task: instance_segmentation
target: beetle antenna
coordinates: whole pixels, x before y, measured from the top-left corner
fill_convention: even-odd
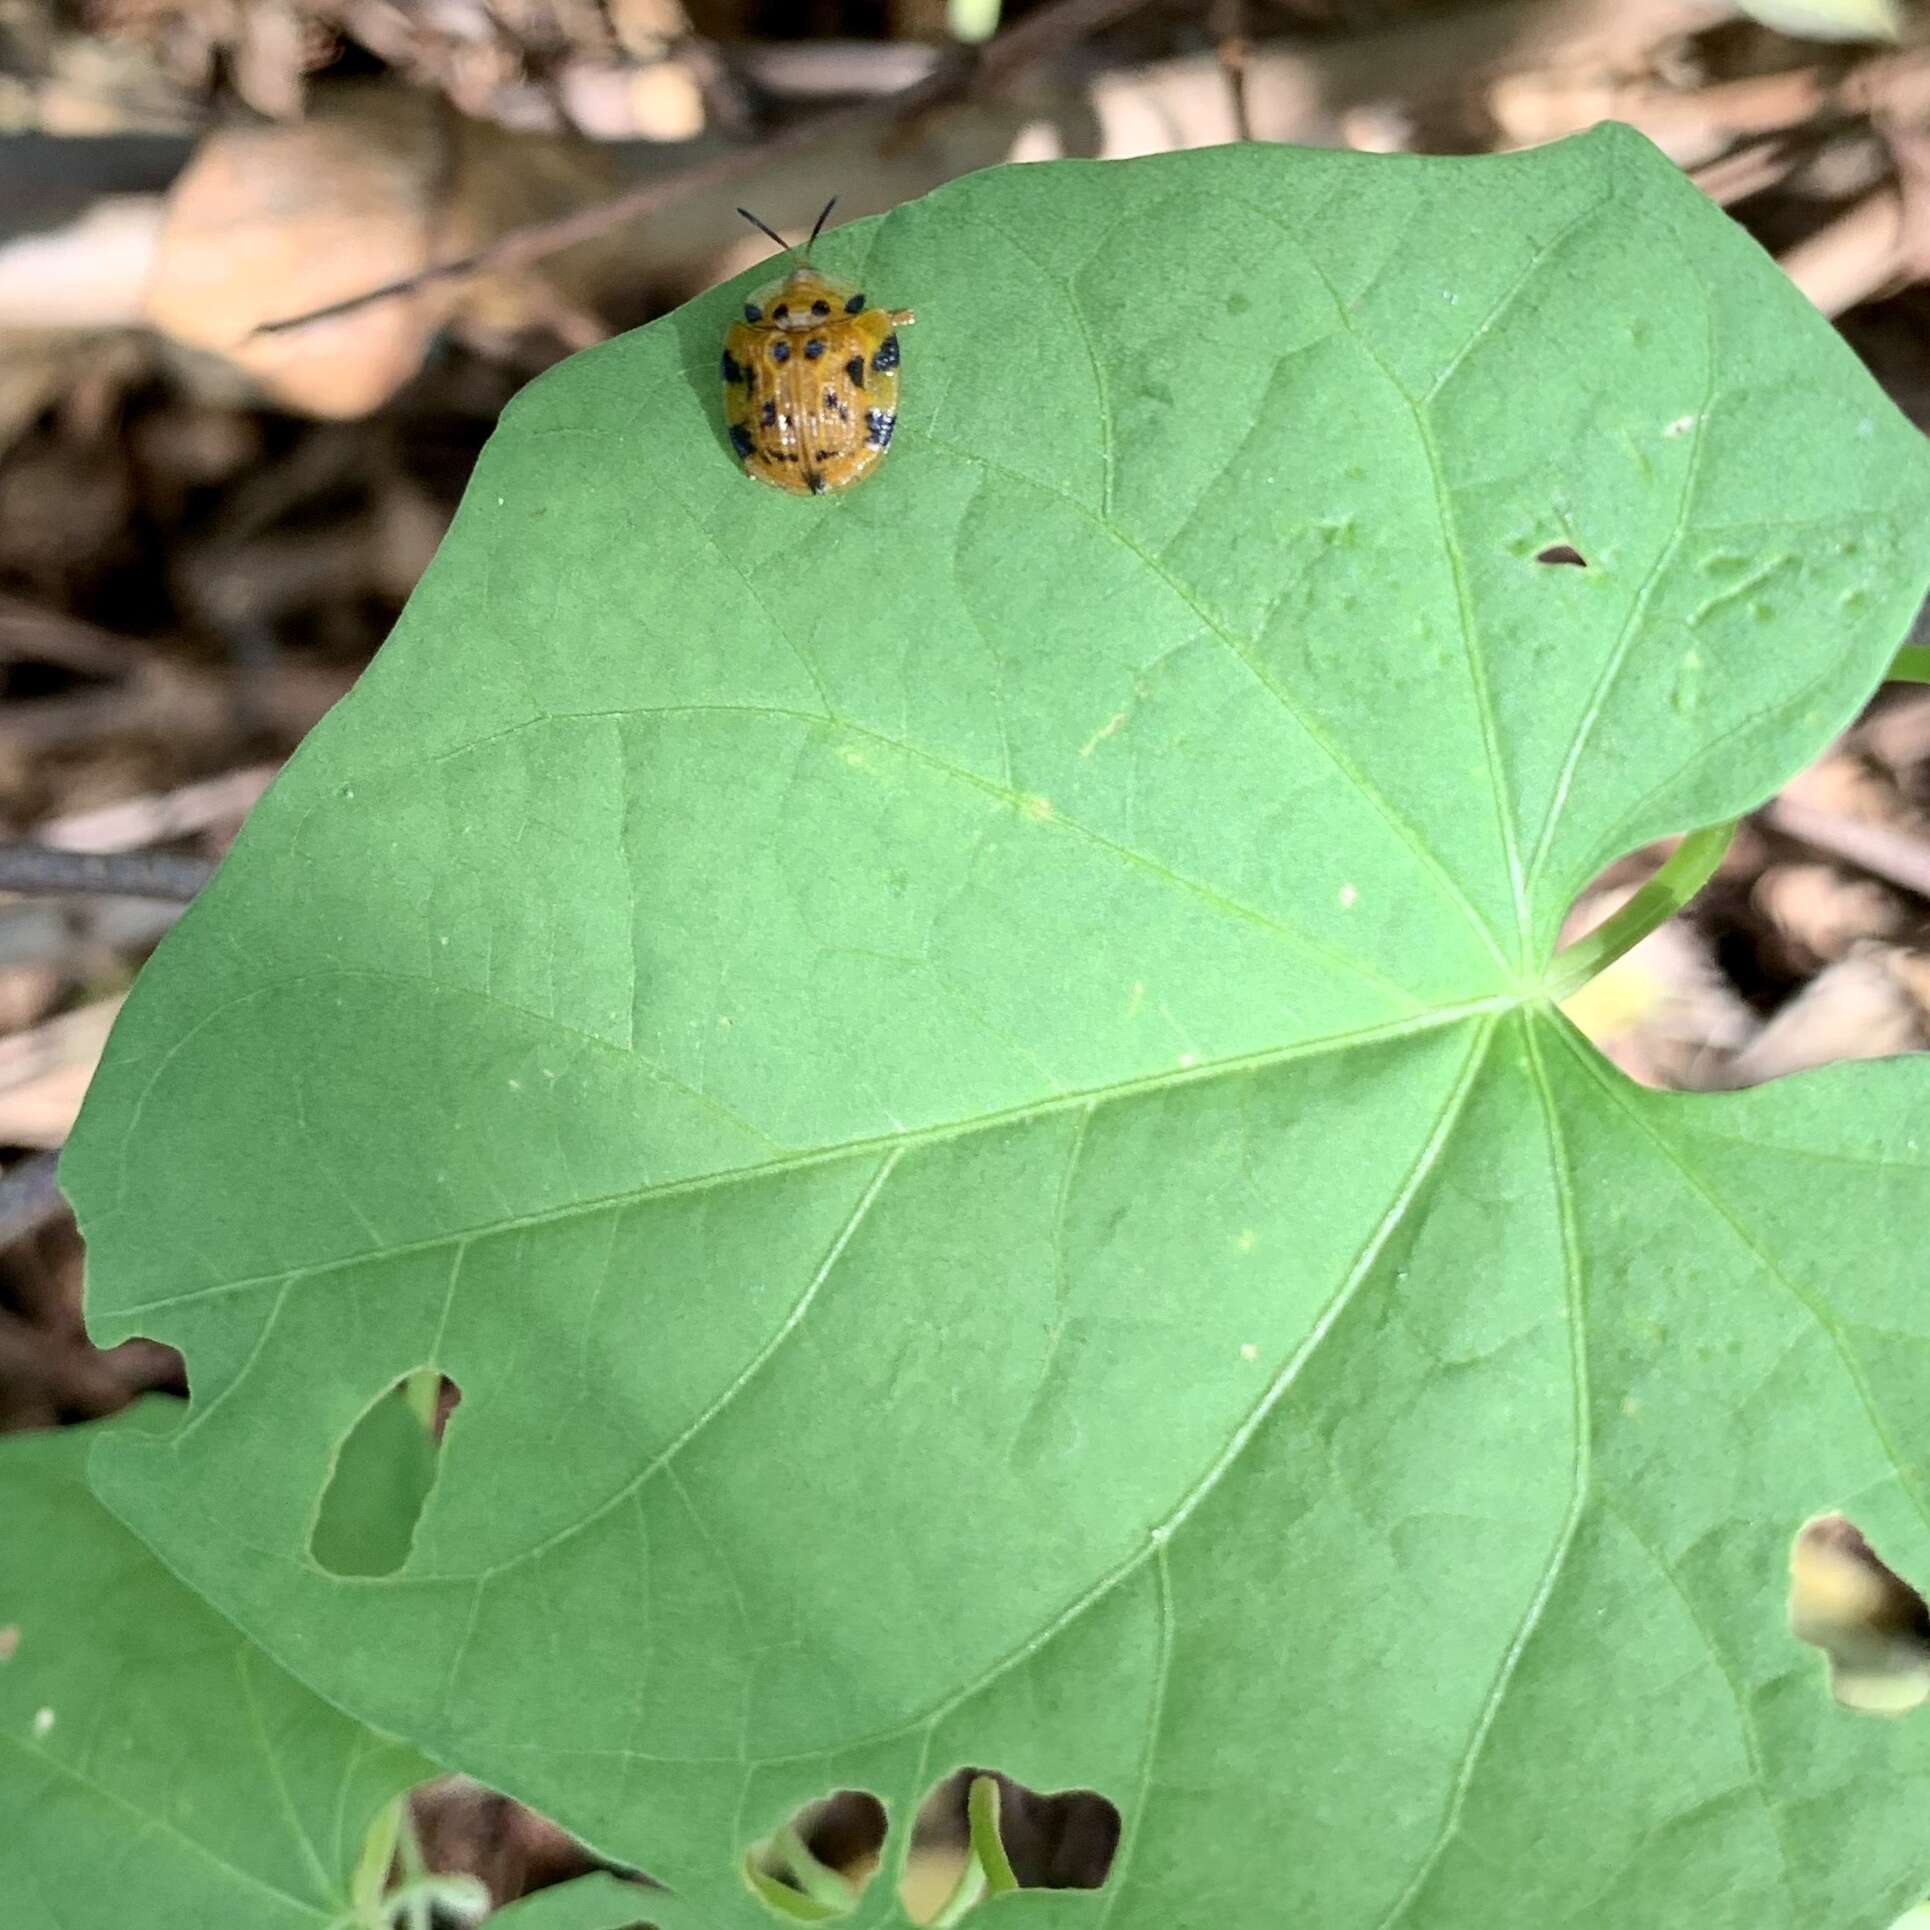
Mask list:
[[[814,224],[803,252],[807,259],[832,210],[836,204],[838,197],[834,195],[826,204]]]
[[[790,251],[792,246],[778,233],[758,217],[745,208],[739,207],[736,212],[771,239],[782,249]]]

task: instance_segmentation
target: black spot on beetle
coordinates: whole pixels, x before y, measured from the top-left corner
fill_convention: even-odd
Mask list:
[[[804,473],[804,479],[811,493],[815,494],[824,493],[826,486],[824,479],[817,471],[807,469]]]
[[[780,364],[785,363],[789,359],[791,351],[788,343],[780,340],[771,344],[770,355],[772,362]]]
[[[852,295],[845,303],[845,313],[854,315],[862,312],[866,304],[866,296],[861,292]]]
[[[814,360],[820,358],[824,353],[826,344],[822,338],[812,338],[806,343],[804,351],[806,358]]]
[[[837,452],[829,449],[819,449],[814,452],[814,459],[820,462],[826,462],[834,459]]]
[[[753,438],[747,427],[741,423],[732,423],[729,427],[729,440],[740,459],[748,459],[753,452],[754,446]]]
[[[821,318],[828,316],[830,312],[829,302],[819,299],[812,303],[811,312],[814,317]]]
[[[900,345],[895,332],[886,337],[873,356],[871,366],[874,372],[889,372],[898,368],[900,361]]]
[[[874,409],[866,412],[867,440],[870,445],[881,450],[888,448],[895,428],[895,412]]]
[[[725,347],[721,359],[721,374],[726,385],[743,383],[746,379],[746,371],[729,349]]]
[[[789,312],[787,304],[780,303],[772,311],[772,320],[782,322],[786,320]]]
[[[865,366],[862,356],[853,356],[845,366],[845,374],[848,381],[855,387],[860,389],[864,386]]]
[[[824,392],[824,408],[827,413],[841,416],[845,419],[849,420],[849,411],[835,390],[827,388]]]
[[[775,425],[777,420],[777,410],[775,402],[767,400],[762,406],[761,415],[761,421],[767,427]]]
[[[755,325],[763,320],[763,311],[759,306],[753,303],[745,303],[743,310],[746,321]]]
[[[1537,553],[1535,561],[1547,565],[1564,565],[1583,568],[1587,567],[1586,559],[1573,546],[1566,544],[1557,544],[1546,547]]]

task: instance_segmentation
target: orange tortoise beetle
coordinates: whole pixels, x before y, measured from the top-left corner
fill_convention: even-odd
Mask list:
[[[890,446],[897,413],[900,351],[895,329],[915,320],[911,311],[868,307],[864,293],[811,267],[808,255],[835,203],[835,196],[818,217],[796,267],[744,305],[743,320],[729,327],[721,359],[728,435],[747,475],[792,493],[816,494],[848,488],[872,470]],[[737,211],[787,251],[790,245],[748,210]]]

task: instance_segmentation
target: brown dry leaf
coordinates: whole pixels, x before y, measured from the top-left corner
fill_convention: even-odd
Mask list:
[[[1850,877],[1823,862],[1774,865],[1762,873],[1751,894],[1756,905],[1779,931],[1819,961],[1839,960],[1856,940],[1895,937],[1907,920],[1902,900],[1873,879]]]
[[[451,1776],[426,1784],[411,1794],[410,1806],[427,1866],[434,1871],[470,1873],[482,1881],[498,1907],[522,1896],[599,1869],[627,1875],[592,1855],[575,1839],[540,1814],[463,1776]]]
[[[59,1000],[65,982],[63,973],[44,963],[0,964],[0,1036],[21,1032],[46,1017]],[[11,948],[4,929],[0,926],[0,957]]]
[[[1888,704],[1860,724],[1858,735],[1863,745],[1895,777],[1913,776],[1930,758],[1930,693]]]
[[[660,58],[641,64],[580,61],[569,64],[558,77],[558,94],[565,113],[576,128],[596,141],[639,139],[660,142],[694,141],[705,129],[706,113],[703,86],[692,68],[680,60]]]
[[[231,63],[235,87],[245,101],[258,112],[276,121],[292,121],[300,115],[304,96],[303,78],[308,56],[308,38],[300,15],[282,0],[251,0],[240,9],[238,36]]]
[[[432,97],[393,84],[337,85],[317,95],[315,113],[298,124],[223,129],[209,137],[171,191],[146,307],[149,320],[176,341],[221,356],[281,405],[314,416],[344,418],[370,414],[415,374],[436,334],[456,318],[499,334],[552,325],[560,307],[573,316],[591,313],[615,266],[615,243],[562,253],[533,269],[424,286],[300,328],[263,334],[262,325],[301,316],[479,249],[508,229],[565,212],[611,192],[616,176],[611,157],[575,139],[512,134],[498,125],[456,117]]]
[[[634,57],[647,58],[668,44],[686,38],[691,32],[690,18],[681,0],[604,0],[604,8],[617,41]]]
[[[1919,991],[1923,974],[1920,960],[1903,948],[1864,939],[1778,1010],[1727,1066],[1725,1084],[1747,1087],[1834,1062],[1888,1057],[1921,1050],[1930,1036]]]
[[[418,272],[430,262],[448,153],[435,101],[400,88],[371,85],[333,89],[312,118],[299,124],[225,128],[209,136],[172,189],[146,306],[148,319],[175,341],[222,356],[283,405],[318,416],[352,417],[377,408],[413,374],[455,300],[448,287],[421,290],[288,335],[255,335],[262,323],[326,305],[386,280]]]
[[[117,997],[98,1001],[22,1033],[0,1039],[0,1143],[48,1149],[64,1145],[122,1000]]]
[[[1870,760],[1840,748],[1823,756],[1785,785],[1781,795],[1808,809],[1854,820],[1894,826],[1913,821],[1914,813],[1888,773]]]

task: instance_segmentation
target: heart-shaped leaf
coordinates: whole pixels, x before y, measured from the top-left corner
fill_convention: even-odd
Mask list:
[[[661,1923],[762,1924],[741,1860],[804,1800],[846,1786],[885,1796],[900,1857],[918,1797],[963,1762],[1116,1802],[1125,1834],[1104,1892],[989,1902],[1051,1924],[1267,1926],[1878,1925],[1921,1891],[1930,1730],[1846,1716],[1781,1618],[1789,1537],[1819,1509],[1850,1511],[1904,1573],[1929,1574],[1917,1222],[1930,1200],[1921,1067],[1860,1068],[1722,1100],[1634,1092],[1559,1021],[1549,951],[1576,889],[1618,852],[1746,809],[1816,752],[1874,687],[1930,572],[1930,483],[1918,438],[1758,250],[1637,137],[1613,128],[1533,154],[1458,162],[1254,148],[979,174],[820,249],[878,301],[913,306],[897,446],[851,495],[789,499],[738,474],[718,426],[717,347],[743,285],[564,365],[513,405],[391,647],[293,764],[129,1002],[65,1167],[92,1245],[92,1325],[184,1349],[198,1418],[173,1442],[102,1444],[96,1486],[186,1577],[327,1695],[539,1807],[671,1884]],[[394,1574],[330,1574],[311,1537],[337,1449],[383,1392],[422,1367],[461,1383],[434,1490]]]
[[[201,1930],[244,1923],[252,1930],[319,1930],[343,1921],[365,1830],[382,1804],[434,1771],[406,1745],[374,1733],[321,1702],[186,1589],[89,1494],[83,1469],[95,1439],[149,1439],[172,1418],[160,1402],[104,1425],[14,1436],[0,1442],[0,1918],[13,1930],[68,1930],[135,1922],[147,1930]]]

